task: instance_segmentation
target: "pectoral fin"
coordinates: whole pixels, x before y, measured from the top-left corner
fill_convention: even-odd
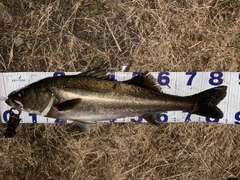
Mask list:
[[[141,118],[143,118],[151,124],[158,126],[160,125],[160,123],[157,119],[157,115],[155,114],[145,114],[141,116],[143,117]]]
[[[54,105],[55,108],[59,111],[64,111],[72,109],[79,105],[81,102],[82,101],[81,98],[76,98],[78,99],[73,99],[65,101],[61,103]]]

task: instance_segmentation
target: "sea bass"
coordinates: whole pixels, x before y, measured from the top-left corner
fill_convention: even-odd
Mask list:
[[[169,111],[186,111],[190,113],[213,118],[222,118],[224,113],[216,106],[226,95],[227,86],[220,86],[206,90],[197,94],[186,96],[179,96],[162,93],[160,86],[155,78],[148,72],[140,74],[127,81],[114,81],[109,79],[105,71],[98,70],[94,70],[75,75],[50,77],[40,80],[20,89],[10,93],[6,102],[8,105],[17,109],[48,117],[66,120],[71,120],[87,124],[94,123],[99,121],[136,116],[141,116],[149,122],[155,125],[160,124],[157,118],[157,113]]]

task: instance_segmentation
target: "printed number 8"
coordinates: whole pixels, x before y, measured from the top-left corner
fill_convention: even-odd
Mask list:
[[[223,74],[222,72],[211,72],[210,75],[209,84],[216,86],[217,85],[221,85],[223,82],[223,78],[222,80]]]

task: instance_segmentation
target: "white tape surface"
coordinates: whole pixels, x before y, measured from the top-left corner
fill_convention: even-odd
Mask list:
[[[215,119],[203,117],[201,116],[188,114],[187,112],[178,111],[168,112],[159,112],[159,121],[164,122],[184,122],[188,121],[197,122],[211,122],[231,124],[240,124],[240,77],[240,73],[234,72],[152,72],[151,74],[157,79],[162,88],[164,93],[183,96],[190,95],[200,92],[207,89],[221,85],[225,85],[228,86],[227,92],[227,96],[219,103],[218,107],[223,111],[224,115],[223,119]],[[0,91],[0,95],[5,97],[14,90],[18,89],[36,81],[43,78],[51,76],[67,75],[78,74],[75,72],[18,72],[16,73],[1,73],[0,84],[1,82]],[[23,112],[21,116],[22,119],[21,123],[65,123],[66,121],[38,116],[34,114]],[[137,72],[117,72],[113,73],[109,73],[110,77],[120,81],[126,80],[138,74]],[[1,120],[6,123],[8,119],[8,111],[10,108],[4,101],[0,101],[0,106]],[[145,122],[145,120],[140,117],[130,117],[124,118],[111,120],[111,122]]]

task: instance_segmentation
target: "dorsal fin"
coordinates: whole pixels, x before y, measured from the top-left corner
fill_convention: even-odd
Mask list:
[[[153,90],[158,92],[162,92],[161,88],[156,79],[148,72],[144,72],[144,73],[138,75],[129,80],[123,82],[130,84],[136,85],[137,86],[142,87]]]
[[[109,62],[105,62],[107,63],[104,63],[93,69],[79,74],[76,76],[86,77],[90,77],[100,79],[107,80],[111,80],[111,79],[107,74],[107,70],[109,67]]]
[[[96,70],[87,71],[79,74],[76,76],[87,77],[97,78],[99,79],[110,80],[109,76],[108,76],[106,71],[101,69],[94,69]]]

